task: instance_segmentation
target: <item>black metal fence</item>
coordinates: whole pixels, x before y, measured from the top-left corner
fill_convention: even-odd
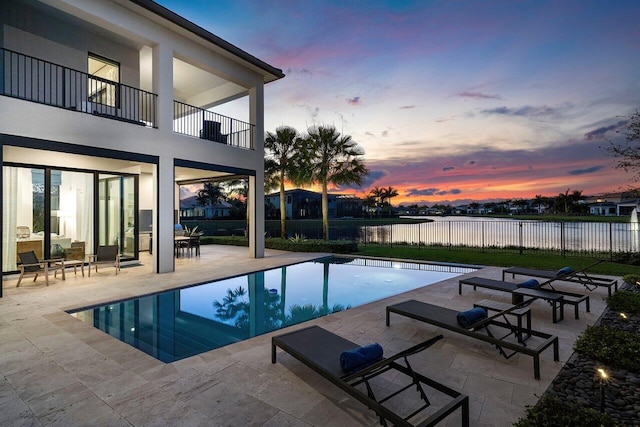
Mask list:
[[[369,225],[354,226],[353,222],[343,225],[338,221],[330,221],[329,236],[331,240],[341,239],[355,241],[364,246],[376,245],[389,247],[442,248],[471,250],[480,252],[557,254],[563,256],[592,256],[612,258],[615,254],[637,252],[640,248],[640,233],[637,223],[568,222],[517,221],[440,221],[409,224]],[[291,237],[297,236],[311,239],[322,238],[322,221],[287,221],[287,234]],[[280,237],[280,225],[278,221],[266,221],[267,236]]]
[[[241,148],[248,149],[254,149],[254,133],[255,125],[248,123],[180,102],[174,100],[174,132],[181,134],[208,140]]]
[[[139,125],[156,128],[157,95],[146,91],[101,78],[76,70],[6,49],[0,49],[0,94],[24,100],[90,114]]]

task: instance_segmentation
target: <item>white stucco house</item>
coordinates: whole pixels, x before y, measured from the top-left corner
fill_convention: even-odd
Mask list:
[[[264,204],[263,183],[264,85],[284,77],[283,72],[150,0],[13,0],[0,2],[0,142],[2,146],[2,274],[16,271],[17,252],[35,250],[39,256],[48,257],[53,246],[70,247],[72,243],[84,245],[86,252],[92,254],[98,245],[119,244],[121,254],[134,261],[138,256],[141,232],[153,230],[154,271],[160,273],[174,271],[174,226],[179,208],[178,185],[236,176],[249,177],[250,258],[264,256]],[[215,107],[243,98],[249,101],[245,117],[227,117],[214,113]]]

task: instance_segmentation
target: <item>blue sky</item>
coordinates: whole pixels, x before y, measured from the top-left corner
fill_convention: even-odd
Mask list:
[[[630,177],[614,169],[614,160],[604,149],[628,116],[640,107],[640,1],[574,1],[249,1],[161,0],[161,4],[285,72],[286,77],[265,87],[265,129],[272,131],[279,125],[290,125],[304,133],[310,125],[334,125],[364,147],[366,163],[371,172],[362,189],[339,189],[363,194],[373,186],[393,186],[401,191],[393,204],[448,202],[510,198],[532,198],[537,194],[553,196],[569,188],[591,194],[627,189]],[[232,106],[220,113],[236,116]]]

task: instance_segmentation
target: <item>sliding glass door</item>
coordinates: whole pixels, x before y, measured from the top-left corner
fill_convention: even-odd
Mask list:
[[[99,245],[119,245],[120,253],[126,257],[134,258],[137,253],[137,216],[136,189],[137,185],[135,176],[124,176],[100,174],[98,184],[99,199],[98,208],[98,239]]]
[[[2,272],[17,271],[18,253],[34,251],[39,259],[55,257],[63,257],[68,260],[85,258],[86,250],[93,247],[94,224],[93,203],[93,173],[58,170],[47,168],[12,166],[3,166],[3,247]]]

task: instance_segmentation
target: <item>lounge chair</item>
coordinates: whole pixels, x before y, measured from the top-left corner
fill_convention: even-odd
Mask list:
[[[549,347],[553,345],[554,360],[559,361],[558,337],[534,330],[524,330],[513,325],[496,320],[496,319],[509,311],[500,312],[466,328],[460,326],[457,319],[458,311],[414,300],[410,300],[386,307],[386,325],[390,326],[390,314],[394,313],[437,326],[444,329],[487,342],[495,346],[502,356],[507,359],[518,353],[532,356],[534,363],[534,375],[536,379],[540,379],[540,354]],[[518,342],[524,333],[531,335],[526,343]],[[495,335],[496,329],[507,333],[499,337]],[[514,335],[515,341],[506,339]],[[532,339],[539,345],[535,346],[531,340]]]
[[[469,426],[469,402],[467,396],[414,371],[407,358],[427,348],[443,337],[438,336],[399,353],[381,360],[352,374],[347,374],[341,369],[340,356],[344,352],[360,346],[318,326],[312,326],[302,329],[272,337],[272,363],[276,363],[276,346],[280,348],[347,393],[374,411],[380,418],[380,423],[386,427],[387,420],[396,426],[433,426],[450,415],[459,408],[462,408],[462,426]],[[370,380],[390,370],[408,377],[411,383],[396,391],[381,398],[375,395]],[[420,399],[424,404],[407,416],[402,416],[389,407],[389,399],[416,386]],[[431,404],[424,390],[425,385],[451,397],[453,400],[432,414],[425,420],[420,420],[418,424],[412,424],[409,420],[416,417]],[[363,384],[366,391],[361,390]],[[399,359],[405,360],[403,364]]]
[[[552,307],[552,312],[553,322],[556,323],[564,319],[564,305],[573,305],[575,318],[579,320],[579,303],[585,302],[586,312],[590,312],[590,300],[588,295],[585,295],[551,289],[543,288],[547,283],[545,282],[533,288],[526,288],[520,287],[515,283],[479,277],[473,277],[459,280],[459,294],[462,294],[462,285],[471,285],[475,291],[478,287],[510,293],[512,297],[512,304],[522,305],[525,295],[534,299],[542,299],[548,302]]]
[[[89,262],[89,271],[88,275],[91,276],[91,271],[93,265],[97,274],[98,271],[98,265],[104,264],[108,264],[114,266],[116,270],[116,276],[120,270],[120,261],[121,257],[118,245],[107,245],[105,246],[99,246],[96,254],[88,254]]]
[[[585,270],[592,266],[579,270],[572,270],[564,268],[556,271],[533,269],[514,267],[503,270],[501,279],[505,280],[506,274],[511,274],[513,279],[517,275],[542,278],[550,281],[563,281],[582,284],[587,290],[592,291],[599,287],[606,287],[608,291],[608,296],[612,296],[612,287],[617,293],[618,287],[618,280],[587,274]]]
[[[21,263],[19,266],[20,270],[20,275],[16,287],[19,287],[23,278],[30,275],[34,275],[34,283],[40,274],[44,275],[46,285],[49,286],[49,273],[54,272],[54,278],[57,277],[57,272],[61,271],[63,280],[65,280],[64,258],[60,258],[45,260],[38,260],[38,259],[34,251],[28,251],[30,252],[18,253]]]

